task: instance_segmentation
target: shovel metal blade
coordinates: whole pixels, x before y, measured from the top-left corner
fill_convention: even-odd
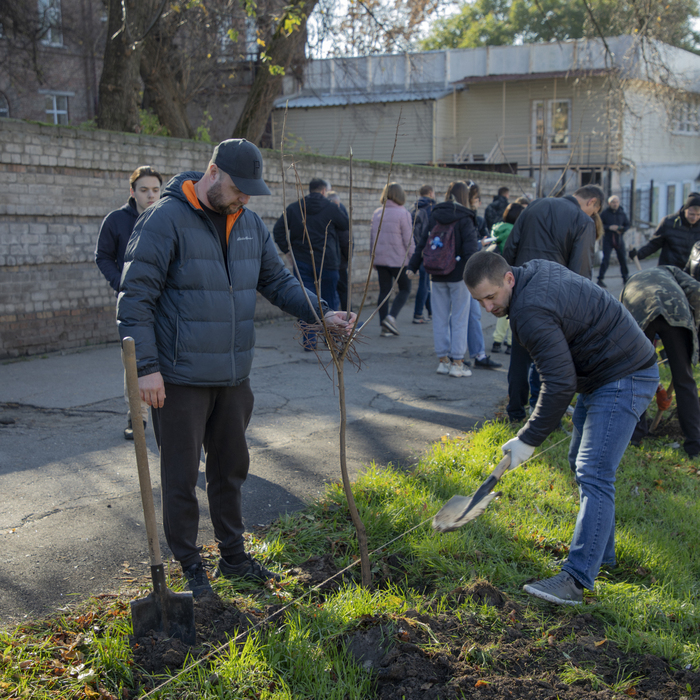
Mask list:
[[[434,517],[432,524],[434,529],[439,532],[449,532],[457,529],[481,515],[495,498],[501,495],[501,492],[493,492],[479,498],[475,501],[475,497],[478,493],[473,496],[468,497],[460,496],[453,496],[440,510]]]
[[[166,588],[158,594],[154,591],[144,598],[131,601],[131,612],[134,635],[137,639],[143,637],[148,636],[153,632],[158,636],[172,637],[177,638],[187,645],[192,646],[196,645],[196,634],[193,597],[191,592],[176,593]]]

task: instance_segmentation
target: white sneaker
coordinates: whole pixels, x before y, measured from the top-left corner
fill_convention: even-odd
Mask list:
[[[473,375],[470,369],[464,366],[463,362],[453,362],[449,370],[449,376],[454,377],[468,377]]]
[[[387,315],[381,323],[382,327],[387,330],[394,335],[401,335],[396,324],[396,320],[392,315]]]
[[[445,375],[449,374],[451,362],[450,362],[449,358],[441,358],[437,370],[437,374]]]

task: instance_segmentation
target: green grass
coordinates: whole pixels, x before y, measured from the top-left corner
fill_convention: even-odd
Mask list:
[[[580,611],[556,609],[531,600],[520,590],[524,581],[558,571],[558,561],[566,557],[578,507],[578,492],[566,459],[568,439],[521,468],[506,474],[498,487],[504,492],[480,518],[453,533],[438,534],[429,525],[433,515],[451,495],[472,493],[500,459],[500,445],[513,435],[509,425],[490,423],[463,438],[437,443],[411,470],[403,471],[371,465],[355,485],[355,498],[367,530],[371,550],[382,549],[371,558],[375,580],[380,581],[397,561],[404,572],[370,592],[350,583],[330,593],[313,592],[291,606],[285,618],[258,629],[168,686],[158,697],[227,698],[368,698],[373,682],[366,670],[348,660],[344,640],[368,618],[394,619],[409,610],[430,614],[471,615],[485,626],[503,625],[494,609],[469,599],[456,604],[454,590],[484,579],[521,605],[528,620],[538,628],[544,646],[549,630]],[[696,467],[658,440],[648,440],[641,449],[628,448],[617,475],[617,568],[602,572],[585,608],[605,623],[607,637],[625,650],[660,655],[677,667],[700,667],[700,478]],[[128,638],[130,620],[126,601],[116,596],[93,600],[61,616],[0,633],[0,696],[11,698],[135,698],[139,693]],[[332,553],[339,569],[356,561],[357,547],[341,485],[331,485],[323,499],[303,511],[284,516],[263,534],[250,539],[250,548],[272,568],[287,569],[315,555]],[[239,609],[262,611],[266,605],[291,603],[306,591],[290,578],[277,588],[263,590],[218,581],[213,585],[222,597],[235,600]],[[637,681],[634,673],[622,670],[614,686],[605,686],[594,672],[562,661],[560,678],[623,691]],[[487,668],[495,649],[466,642],[462,653]],[[565,436],[556,432],[538,451],[555,444]],[[150,679],[152,688],[170,676]],[[439,648],[439,641],[430,637],[429,647]]]

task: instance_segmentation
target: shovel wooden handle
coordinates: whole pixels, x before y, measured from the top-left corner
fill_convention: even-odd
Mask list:
[[[130,337],[125,337],[122,344],[122,359],[125,368],[131,419],[132,424],[140,489],[145,520],[151,566],[161,566],[162,562],[156,524],[155,511],[149,467],[145,433],[143,422],[141,418],[141,401],[139,389],[134,340]]]

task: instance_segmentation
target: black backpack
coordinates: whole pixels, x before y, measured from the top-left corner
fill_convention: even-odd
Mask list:
[[[449,224],[438,223],[430,230],[426,244],[423,250],[423,264],[426,271],[432,275],[448,275],[456,268],[456,254],[455,227],[456,221]]]

